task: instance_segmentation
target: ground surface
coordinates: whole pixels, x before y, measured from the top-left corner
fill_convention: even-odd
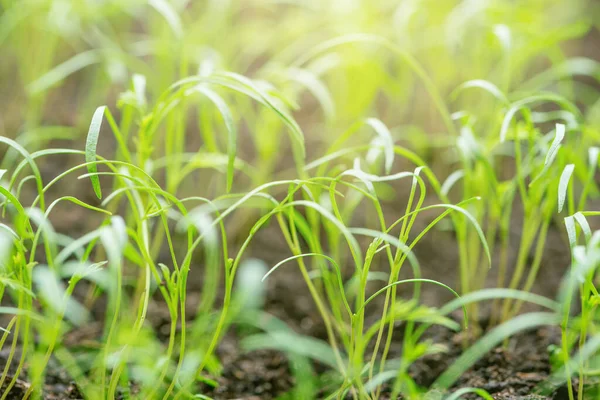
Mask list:
[[[559,338],[557,330],[543,329],[516,335],[510,342],[507,348],[496,348],[475,364],[457,383],[455,387],[476,387],[485,389],[496,399],[549,399],[558,400],[567,398],[566,388],[561,388],[550,397],[534,396],[534,389],[549,376],[550,370],[548,345],[557,343]],[[232,335],[228,335],[219,349],[219,354],[224,366],[223,375],[217,379],[219,386],[213,389],[205,385],[206,394],[216,399],[273,399],[289,391],[294,386],[294,380],[290,372],[287,359],[281,352],[262,350],[247,353],[240,350]],[[461,335],[442,329],[438,329],[432,335],[435,342],[448,345],[448,353],[429,356],[415,363],[411,369],[411,374],[417,383],[426,386],[431,384],[452,362],[461,352]],[[44,391],[44,399],[77,399],[82,398],[73,382],[55,363],[51,363]],[[7,398],[11,400],[22,399],[29,386],[25,378],[16,381]],[[0,362],[6,364],[7,351],[0,354]],[[8,381],[2,385],[2,391],[6,390]],[[9,378],[15,376],[9,373]]]

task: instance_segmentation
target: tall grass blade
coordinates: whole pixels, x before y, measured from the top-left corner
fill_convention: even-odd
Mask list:
[[[389,130],[385,124],[380,120],[376,118],[368,118],[365,122],[374,129],[377,134],[381,139],[384,146],[385,162],[385,174],[390,174],[394,160],[394,144],[393,139]]]
[[[95,111],[91,120],[86,140],[85,151],[85,159],[88,164],[87,169],[90,174],[89,177],[94,191],[98,199],[102,199],[102,195],[99,178],[97,174],[96,155],[97,145],[103,117],[107,106],[100,106]]]
[[[558,189],[558,212],[561,213],[565,203],[568,188],[571,176],[574,170],[574,164],[568,164],[564,168],[560,178]]]
[[[169,2],[165,0],[149,0],[148,3],[165,19],[169,26],[175,34],[176,38],[181,39],[183,36],[183,25],[179,16]]]
[[[228,147],[227,151],[228,159],[227,166],[226,189],[227,193],[231,191],[235,169],[235,161],[237,149],[237,129],[231,112],[225,101],[215,92],[204,86],[198,86],[196,89],[210,99],[217,108],[223,119],[228,135]]]
[[[34,94],[40,93],[45,91],[56,85],[65,79],[70,75],[90,65],[100,62],[101,58],[99,52],[96,50],[90,50],[78,54],[54,68],[36,80],[30,83],[27,87],[29,93]]]

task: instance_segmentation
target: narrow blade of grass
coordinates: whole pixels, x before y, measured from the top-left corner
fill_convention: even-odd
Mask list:
[[[36,80],[30,83],[27,87],[29,93],[36,94],[45,91],[59,83],[73,73],[100,61],[100,56],[96,50],[90,50],[76,55],[64,62],[60,64]]]
[[[337,370],[338,368],[335,361],[336,357],[330,346],[325,342],[311,337],[301,336],[295,333],[278,331],[267,334],[256,334],[243,339],[241,343],[242,347],[247,351],[262,349],[273,349],[302,355],[308,357],[332,368]]]
[[[389,130],[385,124],[380,120],[376,118],[369,118],[364,122],[373,128],[384,144],[385,164],[385,171],[388,175],[391,171],[394,159],[394,146],[393,139]]]
[[[95,164],[96,158],[97,142],[98,144],[99,135],[106,106],[100,106],[95,110],[89,128],[86,140],[85,153],[85,159],[87,163],[90,163],[87,168],[87,169],[90,174],[90,180],[95,193],[98,199],[102,199],[102,195],[99,178],[97,174],[97,165]]]
[[[228,145],[227,149],[228,161],[227,166],[226,189],[227,193],[231,191],[235,169],[235,160],[237,149],[237,129],[231,112],[225,101],[215,92],[206,87],[198,86],[196,89],[207,97],[217,108],[223,119],[228,135]]]
[[[183,34],[183,26],[180,17],[169,2],[164,0],[149,0],[148,4],[149,3],[165,20],[174,33],[177,38],[182,38]]]
[[[560,178],[558,189],[558,212],[561,213],[565,203],[568,187],[570,180],[572,174],[574,170],[574,164],[568,164],[564,168]]]

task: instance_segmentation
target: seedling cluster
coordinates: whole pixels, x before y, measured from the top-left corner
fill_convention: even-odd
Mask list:
[[[277,398],[300,399],[460,398],[469,395],[491,400],[492,395],[479,387],[455,387],[460,377],[492,349],[507,345],[516,334],[549,326],[560,331],[560,341],[549,349],[553,372],[534,391],[544,396],[566,386],[569,399],[599,398],[600,344],[599,322],[600,230],[596,230],[600,141],[599,62],[571,55],[568,41],[597,31],[593,2],[552,0],[519,2],[435,1],[147,1],[76,2],[48,0],[14,2],[0,0],[0,47],[8,60],[0,69],[3,87],[17,93],[0,114],[0,296],[2,367],[0,371],[1,400],[25,380],[24,398],[43,399],[49,372],[62,370],[85,399],[209,399],[223,369],[218,350],[228,334],[234,331],[239,351],[278,350],[287,357],[294,388]],[[285,274],[301,279],[325,330],[322,338],[306,335],[269,313],[270,283]],[[427,388],[419,384],[410,368],[417,360],[448,350],[428,335],[433,325],[463,333],[462,352]],[[419,244],[436,242],[435,235],[457,255],[443,267],[419,259]],[[553,231],[563,246],[565,264],[560,272],[544,269]],[[259,257],[272,251],[287,256],[270,265]],[[160,331],[152,319],[158,312],[165,316],[167,329]],[[85,341],[71,339],[92,326],[97,328]],[[260,249],[259,235],[269,235],[272,248]],[[535,285],[551,285],[551,296],[538,294]],[[426,293],[435,293],[438,304],[423,301]]]

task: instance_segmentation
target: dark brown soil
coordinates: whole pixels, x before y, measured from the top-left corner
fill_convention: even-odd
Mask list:
[[[549,346],[558,343],[560,339],[560,330],[553,328],[543,328],[536,331],[523,332],[511,338],[507,346],[501,346],[494,349],[479,361],[458,380],[454,388],[463,388],[470,387],[484,389],[496,399],[562,399],[564,394],[562,388],[548,397],[534,395],[536,387],[550,376]],[[450,346],[448,353],[429,356],[414,364],[412,370],[418,383],[426,387],[431,385],[434,379],[438,376],[461,354],[463,334],[442,330],[435,339],[436,342],[443,343]]]
[[[539,394],[543,383],[551,374],[548,346],[559,343],[560,333],[556,328],[545,328],[535,331],[524,332],[512,337],[507,346],[497,347],[481,359],[457,381],[453,389],[470,387],[484,389],[496,400],[557,400],[568,399],[567,388],[564,386],[543,395]],[[234,341],[225,341],[220,351],[225,367],[223,374],[218,380],[220,386],[205,393],[216,399],[272,399],[284,394],[294,385],[285,357],[281,353],[274,351],[256,351],[248,353],[240,353]],[[414,363],[410,370],[411,377],[422,387],[429,387],[434,381],[462,352],[463,333],[456,333],[443,328],[434,328],[429,337],[436,343],[444,344],[449,347],[446,353],[428,356]],[[389,399],[384,388],[382,399]],[[573,394],[577,395],[576,380]],[[467,399],[476,397],[462,396]]]
[[[223,373],[217,380],[219,386],[215,388],[206,387],[206,394],[215,399],[235,399],[239,398],[250,399],[273,399],[280,395],[288,392],[293,388],[294,382],[289,369],[288,362],[284,354],[276,351],[262,350],[243,353],[232,343],[230,350],[223,350],[223,345],[220,352],[221,358],[225,366]]]
[[[557,332],[551,328],[520,334],[514,337],[507,348],[496,348],[475,364],[473,368],[463,375],[454,388],[473,387],[485,389],[496,399],[502,400],[515,399],[539,399],[554,400],[567,399],[566,387],[561,388],[549,396],[538,396],[534,394],[535,388],[549,376],[550,370],[547,346],[558,341]],[[218,385],[215,389],[207,385],[203,387],[205,394],[217,399],[273,399],[290,391],[295,383],[290,373],[287,358],[280,352],[263,350],[244,353],[237,346],[237,342],[230,336],[220,345],[219,354],[224,366],[223,374],[216,379]],[[417,362],[411,367],[411,375],[419,385],[428,386],[444,371],[461,352],[461,335],[445,330],[437,330],[434,341],[450,346],[448,353],[429,356]],[[77,399],[82,398],[73,382],[69,378],[56,364],[48,369],[47,383],[44,389],[44,399]],[[28,382],[19,378],[10,391],[9,400],[22,399],[28,387]],[[6,363],[6,354],[0,354],[0,361]],[[7,387],[7,381],[2,386],[3,392]]]
[[[43,398],[50,400],[76,399],[82,398],[75,384],[63,370],[52,360],[47,371],[46,383],[43,389]],[[11,387],[6,400],[18,400],[23,399],[30,386],[25,377],[26,374],[22,371],[21,376],[16,379],[14,384],[10,382],[14,380],[19,357],[14,356],[7,377],[1,386],[1,393],[5,394],[6,390]],[[7,362],[9,354],[8,349],[4,349],[0,354],[0,364],[3,369]]]

